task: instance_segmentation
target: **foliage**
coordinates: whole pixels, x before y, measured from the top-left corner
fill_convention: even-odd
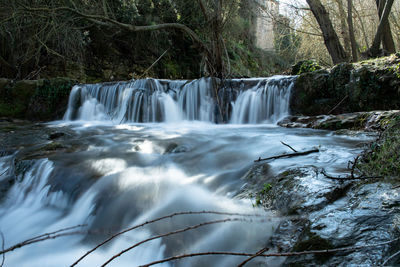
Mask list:
[[[46,1],[15,0],[10,4],[0,0],[0,55],[12,70],[0,64],[0,76],[21,79],[35,79],[43,77],[70,76],[77,78],[77,73],[69,70],[72,65],[78,66],[87,76],[79,74],[80,81],[96,81],[108,79],[128,79],[142,76],[147,68],[153,64],[166,50],[168,52],[145,75],[163,78],[195,78],[207,74],[204,70],[204,52],[183,32],[175,29],[141,32],[132,32],[110,25],[106,26],[84,19],[75,13],[67,10],[61,11],[36,12],[25,7],[53,10],[60,7],[66,7],[84,14],[107,17],[122,23],[134,25],[155,25],[165,23],[179,23],[187,26],[197,34],[211,50],[211,58],[218,58],[218,53],[223,57],[225,67],[231,65],[228,74],[239,76],[267,75],[282,64],[270,59],[269,55],[256,49],[253,44],[252,27],[253,11],[252,0],[203,0],[206,9],[204,13],[197,2],[178,0],[139,0],[131,1],[119,0],[87,2],[74,0]],[[216,2],[221,4],[220,10]],[[215,18],[220,17],[219,22]]]
[[[319,64],[313,60],[302,60],[304,61],[300,61],[293,66],[292,69],[292,74],[295,75],[299,75],[305,73],[312,72],[321,69],[321,66],[317,65]]]
[[[264,182],[263,189],[256,194],[256,199],[255,206],[259,206],[263,204],[263,200],[271,189],[272,189],[272,185],[269,183],[265,183]]]
[[[400,157],[399,153],[400,149],[400,117],[397,117],[391,121],[386,122],[387,126],[386,130],[382,134],[380,138],[376,141],[371,144],[369,149],[362,155],[361,161],[357,164],[357,168],[362,172],[370,176],[383,176],[387,178],[394,178],[398,179],[400,176]]]

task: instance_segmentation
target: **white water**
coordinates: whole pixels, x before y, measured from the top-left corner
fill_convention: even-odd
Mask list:
[[[34,162],[25,174],[21,175],[0,201],[0,231],[4,234],[5,248],[41,234],[80,224],[88,224],[82,230],[90,232],[45,241],[20,248],[6,254],[5,266],[68,266],[111,234],[131,226],[174,212],[208,210],[257,214],[263,215],[255,218],[246,215],[246,222],[229,222],[205,227],[142,244],[112,262],[109,266],[135,266],[179,254],[213,251],[256,252],[265,246],[281,218],[253,206],[254,199],[242,199],[237,197],[246,183],[245,176],[255,159],[289,152],[288,148],[281,145],[280,141],[287,142],[300,151],[319,145],[322,153],[312,154],[293,160],[289,158],[270,162],[268,175],[275,175],[287,169],[306,165],[323,166],[331,173],[338,173],[359,150],[360,137],[335,136],[328,132],[299,129],[285,129],[266,124],[252,125],[213,125],[215,107],[212,103],[211,92],[204,89],[209,80],[203,79],[192,83],[150,80],[118,84],[77,86],[73,89],[66,118],[79,121],[55,122],[49,126],[55,130],[67,128],[71,133],[62,140],[64,146],[72,148],[66,152],[61,151]],[[288,96],[290,80],[276,79],[254,79],[249,91],[239,90],[237,100],[227,104],[233,104],[232,123],[256,123],[275,119],[287,113],[286,101],[278,102]],[[144,239],[208,221],[228,218],[232,216],[202,214],[174,217],[127,233],[88,256],[76,266],[99,266],[118,252]],[[160,266],[236,266],[243,258],[224,256],[206,256],[172,262]],[[14,172],[17,155],[0,157],[0,183],[5,182]],[[270,259],[257,258],[247,266],[263,266],[278,263]],[[163,121],[167,123],[125,123],[144,119],[148,122]],[[274,107],[266,108],[261,103],[273,103]],[[27,149],[36,144],[25,140]],[[241,88],[251,82],[240,83]],[[256,110],[247,109],[252,104]]]
[[[115,123],[138,122],[176,122],[186,120],[195,121],[217,122],[221,121],[221,113],[228,116],[232,123],[240,124],[248,123],[252,124],[268,121],[274,123],[281,119],[289,114],[289,101],[293,78],[284,76],[277,77],[230,81],[231,87],[225,87],[221,90],[217,101],[215,95],[216,90],[215,79],[207,78],[191,81],[176,81],[147,79],[128,82],[74,86],[69,101],[69,106],[64,118],[66,120],[105,121],[111,121]],[[233,106],[233,114],[229,115],[229,106]],[[230,103],[223,104],[226,100],[224,96],[229,98]]]

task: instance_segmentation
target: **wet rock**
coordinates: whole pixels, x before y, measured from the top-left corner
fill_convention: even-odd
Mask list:
[[[382,111],[362,112],[334,115],[303,116],[289,116],[278,123],[281,127],[296,128],[302,127],[304,128],[308,128],[330,130],[336,131],[345,129],[356,130],[364,130],[368,131],[384,129],[389,123],[393,119],[400,116],[400,111],[396,110],[389,111]]]
[[[290,106],[293,114],[299,114],[312,116],[331,113],[336,114],[363,111],[400,109],[400,103],[398,100],[400,96],[400,77],[398,69],[400,58],[397,54],[392,56],[353,64],[345,63],[340,64],[329,70],[320,70],[301,74],[296,80],[292,92]]]
[[[52,140],[57,139],[61,137],[65,136],[65,133],[61,132],[54,132],[56,133],[52,133],[49,135],[49,139]]]
[[[332,180],[314,171],[313,167],[291,169],[284,171],[277,175],[270,174],[268,164],[257,164],[248,172],[244,178],[247,182],[245,190],[246,194],[253,191],[253,196],[261,198],[259,203],[266,208],[285,216],[271,239],[270,248],[282,252],[329,249],[333,248],[363,246],[392,240],[400,236],[399,232],[400,218],[400,188],[394,188],[390,181],[342,181]],[[399,241],[383,246],[378,246],[345,252],[325,254],[313,254],[290,257],[284,259],[283,266],[376,266],[380,264],[393,253],[398,251]],[[400,258],[394,258],[390,264],[400,264]],[[267,191],[261,186],[266,183],[271,185]]]

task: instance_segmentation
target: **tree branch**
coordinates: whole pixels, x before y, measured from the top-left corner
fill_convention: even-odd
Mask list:
[[[86,226],[87,225],[78,225],[76,226],[70,227],[58,230],[54,232],[43,234],[26,240],[17,244],[6,249],[2,249],[0,252],[0,255],[14,250],[21,247],[38,242],[50,239],[54,239],[58,237],[77,234],[82,234],[82,231],[67,232],[67,231],[78,228]],[[61,233],[65,231],[66,233]]]
[[[228,222],[240,221],[244,221],[246,219],[240,218],[231,218],[233,219],[228,218],[228,219],[217,220],[213,221],[209,221],[195,225],[191,226],[167,233],[151,237],[147,239],[141,241],[123,250],[119,253],[115,255],[105,262],[101,267],[103,267],[107,265],[112,261],[123,254],[140,245],[149,241],[163,237],[168,236],[175,234],[184,232],[195,229],[201,227],[213,224]]]
[[[360,246],[346,247],[333,249],[319,250],[314,250],[297,252],[275,253],[261,254],[255,257],[284,257],[305,255],[312,254],[322,254],[349,251],[355,251],[367,248],[383,246],[392,243],[397,242],[400,238],[397,238],[392,240],[368,245]],[[257,254],[246,253],[228,252],[202,252],[198,253],[186,254],[170,257],[162,260],[156,261],[143,265],[138,267],[146,267],[167,262],[180,259],[191,257],[211,255],[217,255],[244,256],[248,256],[252,257]]]
[[[319,149],[313,149],[311,150],[287,154],[277,155],[279,156],[274,156],[266,158],[261,158],[261,157],[257,160],[253,161],[256,162],[267,161],[267,160],[283,158],[287,157],[291,157],[307,155],[312,153],[316,153],[319,152]]]
[[[260,217],[263,215],[255,214],[231,213],[214,211],[213,211],[187,211],[183,212],[179,212],[171,214],[151,220],[143,223],[126,229],[114,234],[87,252],[71,265],[70,267],[77,265],[80,261],[100,247],[104,245],[113,239],[125,233],[144,226],[149,224],[170,218],[177,216],[188,215],[193,215],[208,214],[219,215],[240,216],[244,216],[249,217],[247,216],[256,217]]]
[[[101,26],[111,26],[113,25],[123,29],[131,32],[150,31],[166,29],[177,29],[181,30],[187,34],[197,43],[201,45],[205,48],[204,42],[200,38],[195,32],[184,24],[176,23],[165,23],[153,25],[141,26],[123,23],[113,19],[104,16],[96,15],[84,14],[79,11],[72,8],[67,7],[47,8],[42,7],[40,8],[34,8],[23,6],[24,9],[31,12],[43,12],[47,13],[60,12],[65,11],[70,12],[82,18],[93,22]]]

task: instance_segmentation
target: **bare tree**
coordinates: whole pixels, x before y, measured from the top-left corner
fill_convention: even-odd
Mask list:
[[[339,63],[348,61],[348,56],[343,48],[337,35],[334,29],[328,13],[325,8],[321,3],[320,0],[307,0],[307,2],[320,27],[321,31],[323,35],[325,45],[331,57],[334,64],[338,64]]]
[[[347,19],[349,35],[350,39],[352,56],[352,60],[353,62],[357,62],[358,60],[358,49],[355,36],[353,22],[353,11],[352,13],[353,7],[353,2],[352,0],[348,0],[347,2],[348,6],[348,15]]]

